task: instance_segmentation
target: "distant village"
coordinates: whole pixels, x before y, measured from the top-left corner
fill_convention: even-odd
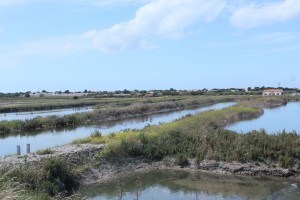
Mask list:
[[[71,97],[75,99],[82,97],[103,97],[101,98],[110,97],[143,97],[148,98],[161,96],[165,96],[188,95],[248,95],[276,96],[288,95],[291,96],[300,96],[300,88],[286,88],[280,87],[276,88],[270,87],[249,87],[247,88],[233,88],[221,89],[213,88],[215,89],[210,89],[186,90],[177,90],[172,88],[165,90],[131,90],[123,89],[125,90],[107,91],[95,91],[87,90],[76,92],[72,92],[68,90],[63,91],[49,92],[45,90],[33,92],[29,91],[25,92],[9,93],[1,93],[0,91],[0,96],[12,96],[19,97],[17,96],[30,97]]]

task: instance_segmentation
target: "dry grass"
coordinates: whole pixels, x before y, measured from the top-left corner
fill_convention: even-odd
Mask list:
[[[8,178],[7,174],[10,173],[8,172],[0,177],[0,199],[7,200],[27,200],[36,199],[32,197],[28,197],[26,194],[25,185],[17,182],[12,178]]]

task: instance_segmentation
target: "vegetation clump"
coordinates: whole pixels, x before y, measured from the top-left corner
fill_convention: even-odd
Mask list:
[[[40,166],[25,165],[19,168],[10,171],[8,174],[6,170],[3,170],[2,174],[2,178],[0,180],[0,195],[4,192],[13,194],[17,195],[18,199],[24,195],[25,199],[31,199],[26,197],[31,194],[36,194],[41,197],[36,199],[48,199],[49,195],[53,197],[59,195],[72,193],[74,189],[78,188],[78,183],[75,178],[76,177],[72,172],[72,170],[69,170],[66,163],[60,159],[56,158],[51,158],[43,161],[44,162],[37,164]],[[8,191],[7,184],[12,184],[18,186],[13,188]]]
[[[36,152],[36,154],[41,155],[53,154],[54,152],[52,149],[48,148],[44,149],[41,149]]]

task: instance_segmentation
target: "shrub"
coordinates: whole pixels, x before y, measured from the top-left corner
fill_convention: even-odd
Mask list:
[[[53,154],[54,152],[52,149],[48,148],[44,149],[41,149],[36,152],[36,154],[41,155]]]
[[[37,193],[33,194],[32,192],[27,190],[26,187],[26,185],[18,182],[13,178],[10,177],[12,172],[8,172],[8,173],[0,175],[0,199],[18,200],[39,200],[48,199],[45,194]]]
[[[186,166],[189,165],[189,161],[188,160],[184,154],[178,154],[176,157],[175,163],[181,167],[181,168]]]
[[[53,196],[57,194],[57,193],[65,190],[70,191],[71,191],[75,188],[76,188],[78,183],[75,180],[74,175],[69,172],[66,165],[62,160],[56,158],[52,158],[45,161],[43,169],[44,181],[42,187],[46,192]]]
[[[196,164],[199,165],[201,161],[205,160],[204,159],[204,157],[203,153],[199,152],[198,154],[197,152],[196,159]]]
[[[102,133],[98,130],[97,130],[91,134],[91,137],[95,138],[98,137],[102,137]]]

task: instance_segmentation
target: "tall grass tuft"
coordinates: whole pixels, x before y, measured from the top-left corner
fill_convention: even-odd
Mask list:
[[[33,195],[29,191],[25,189],[25,184],[22,184],[18,182],[13,178],[10,178],[8,174],[12,172],[8,172],[0,176],[0,200],[34,200],[43,199],[42,195],[39,196]]]

